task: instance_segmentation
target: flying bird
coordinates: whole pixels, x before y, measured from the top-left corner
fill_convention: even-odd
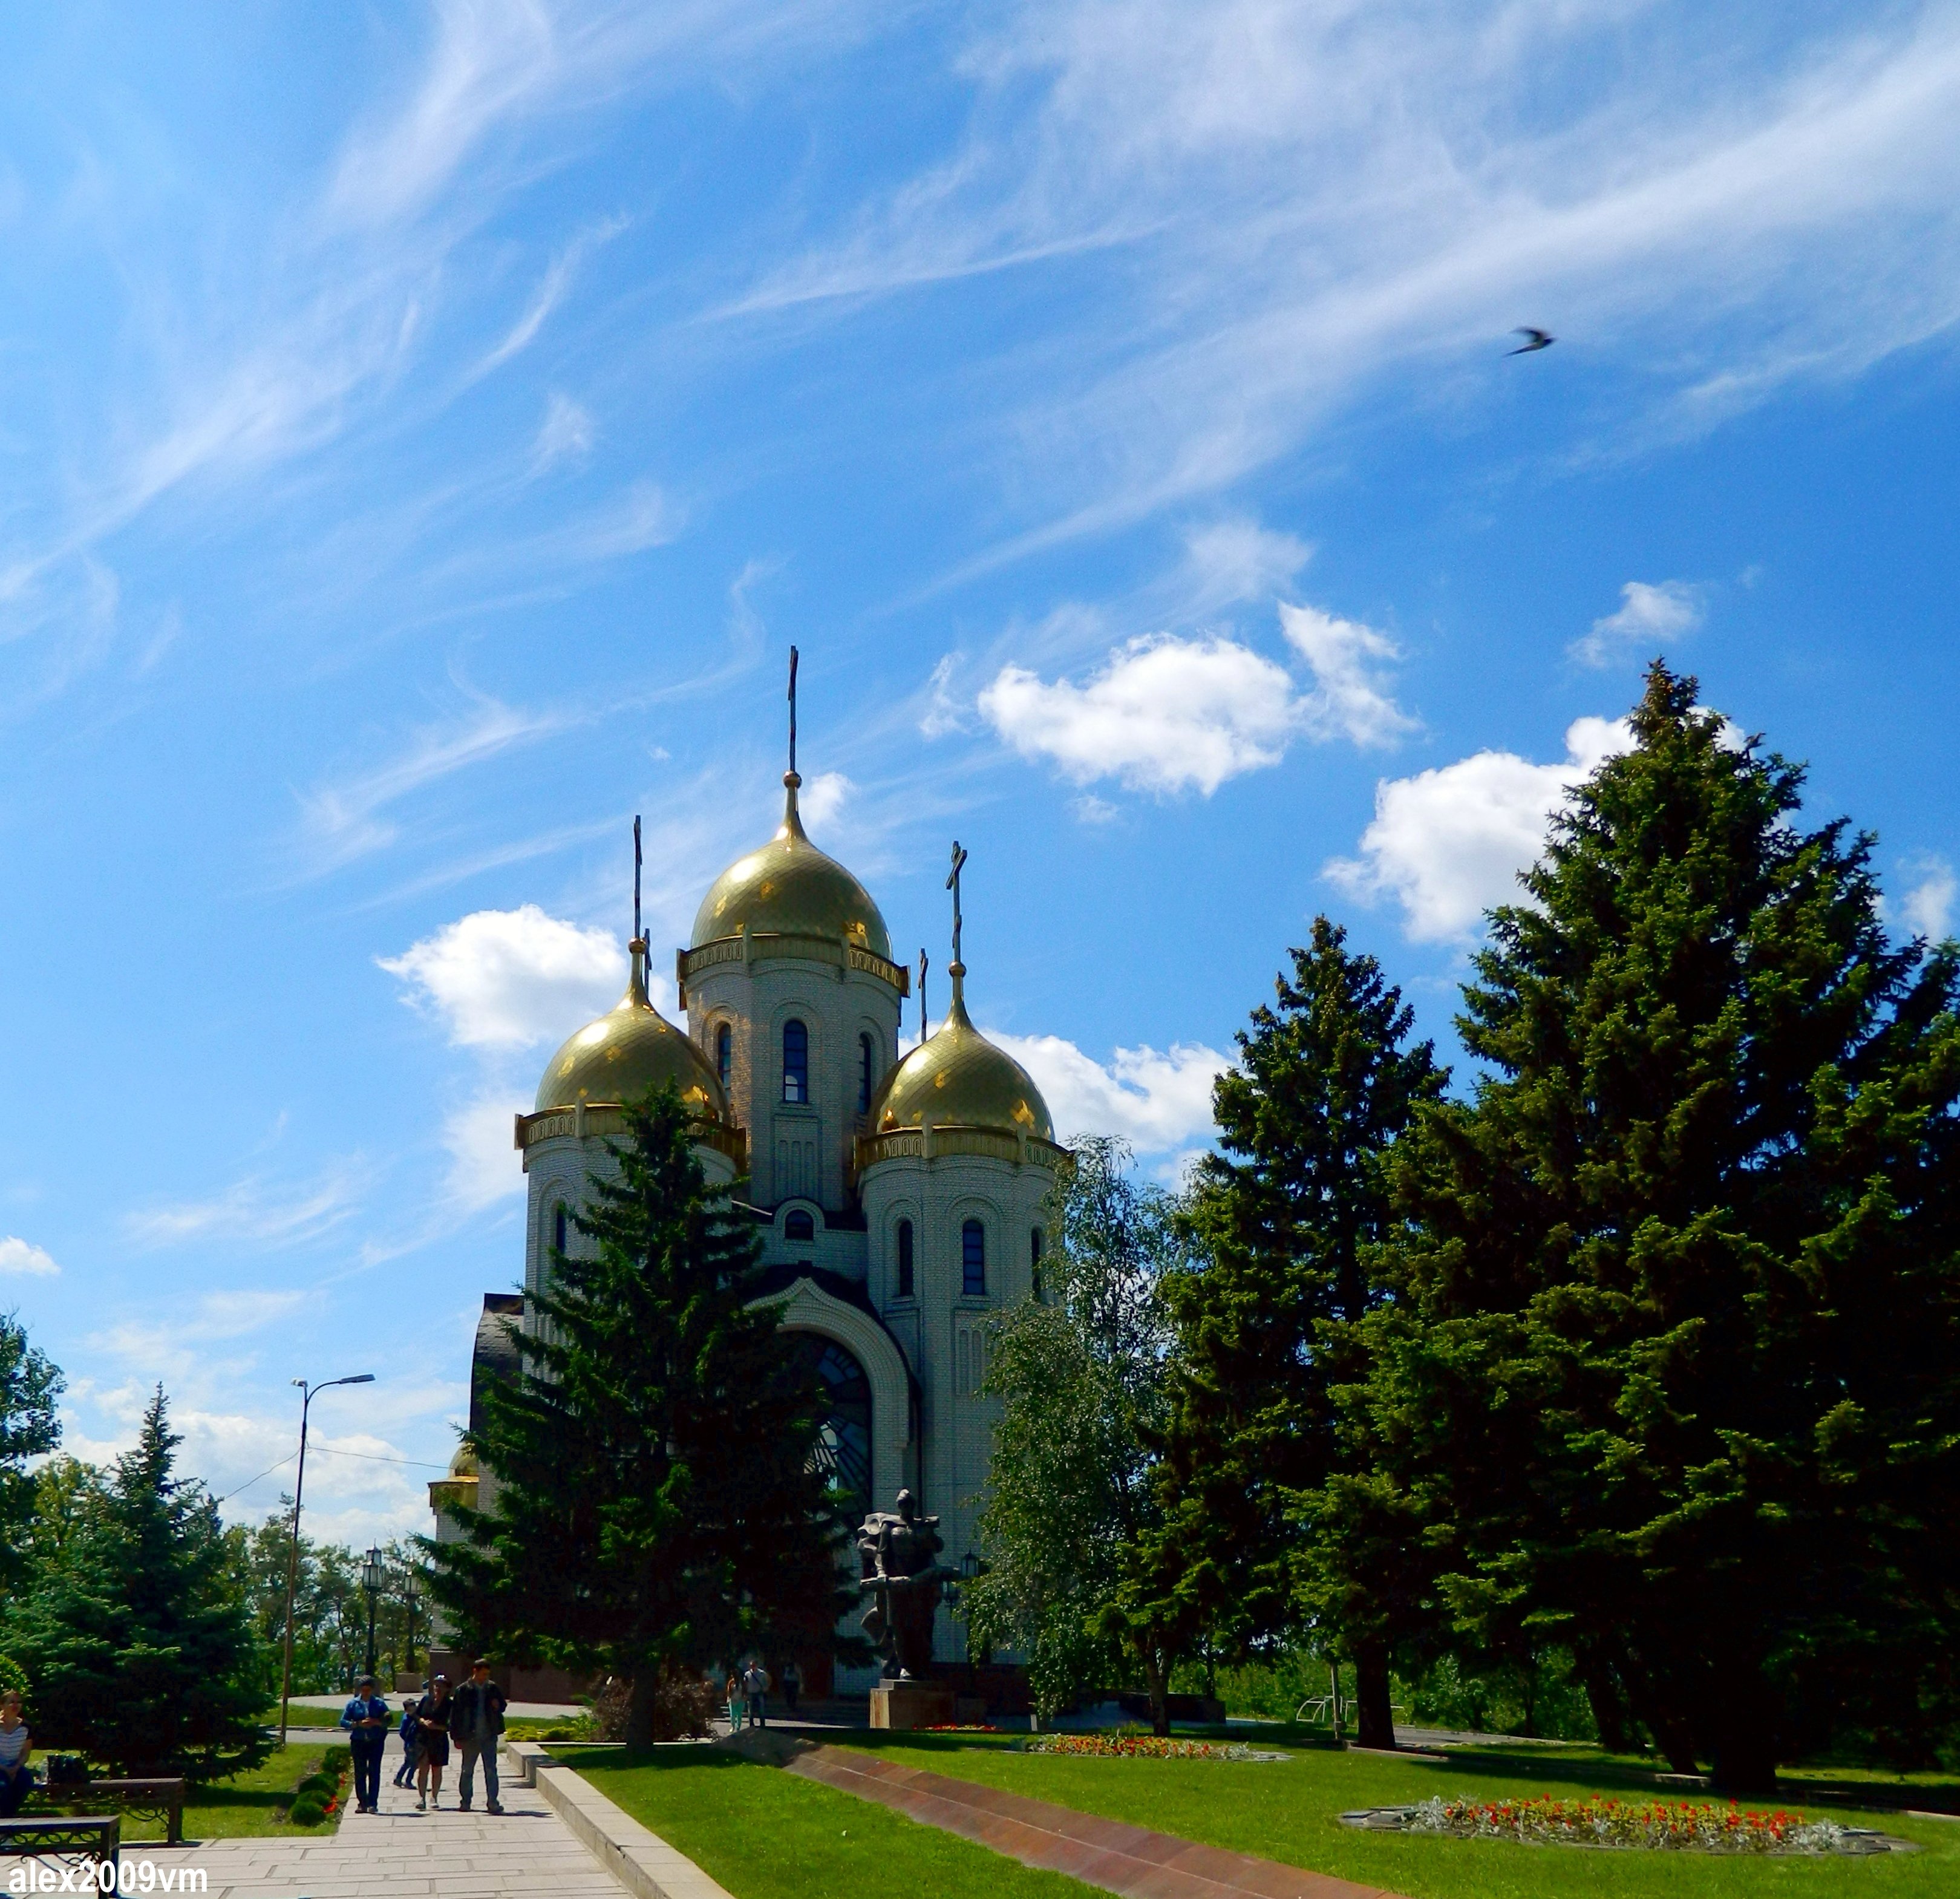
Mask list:
[[[1514,355],[1533,352],[1549,347],[1557,339],[1542,329],[1520,326],[1512,332],[1527,339],[1521,345],[1506,354]]]

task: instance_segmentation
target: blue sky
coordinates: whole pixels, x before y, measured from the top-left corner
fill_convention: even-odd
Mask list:
[[[162,1379],[195,1471],[229,1493],[291,1450],[293,1378],[374,1370],[373,1390],[323,1399],[313,1522],[351,1541],[425,1522],[420,1485],[450,1452],[479,1296],[517,1275],[520,1182],[508,1131],[552,1045],[618,991],[635,811],[644,814],[657,970],[714,873],[774,822],[787,645],[803,650],[803,757],[814,833],[872,886],[901,947],[943,962],[949,840],[968,845],[967,945],[975,1013],[1036,1066],[1064,1124],[1128,1133],[1155,1172],[1204,1140],[1208,1079],[1317,908],[1381,956],[1444,1044],[1465,956],[1573,774],[1603,752],[1654,651],[1701,676],[1706,700],[1811,765],[1815,808],[1871,826],[1898,927],[1943,933],[1955,919],[1955,320],[1960,316],[1960,7],[1545,0],[928,7],[681,0],[619,9],[481,5],[64,9],[6,26],[0,111],[0,1061],[12,1105],[0,1180],[0,1292],[68,1373],[70,1446],[106,1455]],[[273,1508],[284,1471],[228,1503],[234,1516]],[[1550,350],[1506,356],[1518,324],[1553,331]]]

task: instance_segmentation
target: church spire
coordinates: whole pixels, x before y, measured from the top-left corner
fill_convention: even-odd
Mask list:
[[[648,945],[642,924],[641,901],[642,835],[641,816],[636,814],[634,822],[633,935],[629,944],[631,965],[626,1001],[635,1007],[651,1010],[648,983]]]
[[[797,792],[802,781],[797,769],[797,698],[799,653],[794,644],[790,649],[788,691],[788,769],[783,779],[786,793],[784,817],[778,836],[805,838],[797,804]]]
[[[953,959],[947,971],[952,984],[952,998],[949,1008],[948,1021],[965,1021],[966,1016],[963,995],[963,978],[966,972],[962,956],[963,915],[961,898],[961,875],[969,854],[956,840],[953,843],[950,870],[945,886],[953,895]]]

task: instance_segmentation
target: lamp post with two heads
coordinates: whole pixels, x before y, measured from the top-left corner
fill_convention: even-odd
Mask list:
[[[370,1547],[363,1569],[363,1586],[368,1595],[368,1611],[365,1672],[371,1678],[376,1668],[376,1617],[377,1598],[387,1578],[379,1548]]]
[[[374,1382],[373,1373],[350,1376],[310,1386],[305,1379],[294,1379],[292,1383],[303,1392],[302,1420],[293,1513],[285,1611],[278,1745],[282,1748],[286,1745],[294,1633],[294,1613],[308,1417],[311,1400],[322,1392],[336,1386]]]

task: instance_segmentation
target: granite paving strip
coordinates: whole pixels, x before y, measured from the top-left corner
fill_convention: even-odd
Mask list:
[[[417,1811],[414,1792],[391,1784],[400,1760],[399,1742],[392,1737],[383,1761],[380,1812],[371,1816],[346,1808],[336,1830],[320,1834],[247,1837],[154,1851],[139,1842],[124,1849],[125,1861],[152,1857],[160,1873],[177,1868],[201,1867],[209,1878],[206,1899],[624,1899],[624,1890],[534,1789],[506,1772],[501,1792],[505,1814],[495,1817],[485,1812],[480,1777],[472,1812],[457,1811],[453,1754],[438,1808],[426,1813]]]
[[[1394,1899],[1379,1889],[1107,1819],[1046,1802],[889,1761],[861,1750],[826,1745],[799,1751],[783,1761],[787,1770],[873,1801],[1039,1868],[1052,1870],[1131,1899]]]

